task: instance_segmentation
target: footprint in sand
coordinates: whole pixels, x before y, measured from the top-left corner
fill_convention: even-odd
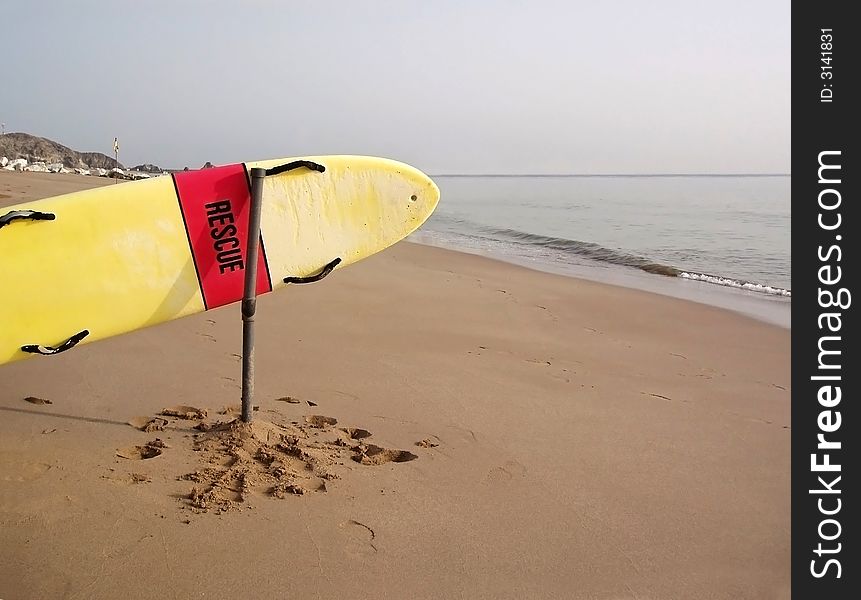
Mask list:
[[[371,432],[361,428],[355,428],[349,427],[347,428],[340,428],[340,430],[347,434],[351,439],[356,440],[362,439],[372,436]]]
[[[0,480],[7,482],[24,482],[36,480],[41,477],[51,469],[51,465],[44,463],[25,460],[21,457],[13,455],[0,454]]]
[[[345,539],[345,549],[350,554],[364,556],[375,554],[377,550],[374,542],[376,535],[373,529],[365,524],[355,520],[350,519],[339,524],[339,528]]]
[[[324,428],[329,426],[333,426],[337,424],[337,419],[330,417],[319,415],[310,415],[305,417],[305,422],[313,427],[318,428]]]
[[[449,425],[445,427],[453,431],[448,432],[446,436],[448,440],[452,440],[460,442],[473,443],[478,442],[478,438],[475,432],[471,429],[455,425]]]
[[[481,482],[488,484],[498,484],[510,482],[516,478],[518,479],[524,477],[527,472],[527,468],[517,461],[509,460],[502,465],[491,468]]]
[[[388,449],[371,444],[358,447],[356,454],[352,457],[354,461],[364,465],[379,465],[391,462],[408,462],[419,457],[409,451]]]
[[[160,417],[155,417],[140,416],[132,418],[128,422],[128,424],[135,428],[145,432],[161,431],[168,424],[168,420]]]
[[[141,446],[137,445],[118,449],[115,456],[132,460],[142,460],[154,458],[161,455],[164,449],[168,446],[158,439]]]

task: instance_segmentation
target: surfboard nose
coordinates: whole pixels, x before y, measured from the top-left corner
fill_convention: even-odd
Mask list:
[[[433,180],[419,169],[403,163],[399,163],[398,174],[408,182],[407,189],[411,191],[407,199],[411,211],[421,216],[421,221],[416,228],[430,216],[437,206],[440,199],[440,190]]]

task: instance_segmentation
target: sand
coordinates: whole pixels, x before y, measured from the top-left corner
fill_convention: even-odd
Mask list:
[[[549,274],[442,249],[403,243],[319,282],[259,298],[254,427],[232,422],[239,399],[240,314],[236,305],[79,348],[0,367],[0,598],[685,598],[788,598],[790,571],[790,332],[723,310],[652,294]],[[0,206],[111,182],[74,176],[0,172]]]

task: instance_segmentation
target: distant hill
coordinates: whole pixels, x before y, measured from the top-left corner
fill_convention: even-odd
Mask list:
[[[10,133],[0,136],[0,156],[5,156],[11,160],[22,157],[30,162],[60,163],[69,168],[97,168],[110,169],[115,167],[124,168],[122,164],[117,162],[111,157],[99,152],[78,152],[54,141],[24,133]]]

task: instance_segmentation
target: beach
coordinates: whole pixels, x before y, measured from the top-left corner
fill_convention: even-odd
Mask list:
[[[203,469],[193,419],[168,418],[160,431],[140,431],[128,423],[178,405],[206,409],[211,421],[230,418],[217,412],[239,402],[240,311],[236,304],[69,351],[0,367],[0,598],[225,598],[229,597],[472,598],[789,598],[790,577],[790,331],[730,311],[651,293],[539,271],[446,249],[404,242],[316,283],[263,296],[258,300],[255,421],[297,423],[309,437],[334,426],[370,432],[366,442],[409,460],[365,464],[333,450],[326,487],[274,497],[261,485],[223,511],[192,505],[188,497],[194,482],[179,477]],[[68,175],[0,172],[0,207],[99,185],[112,185],[110,180]],[[165,445],[154,459],[136,460],[117,456],[158,439]]]

